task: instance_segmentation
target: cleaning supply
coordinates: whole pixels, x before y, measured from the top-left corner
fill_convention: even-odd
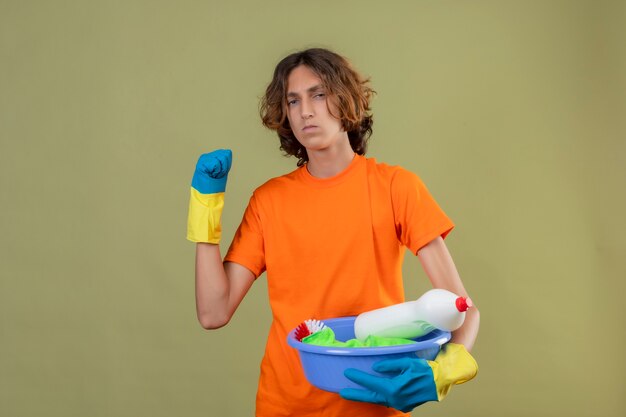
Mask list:
[[[192,179],[188,217],[187,239],[193,242],[202,242],[218,244],[221,238],[221,215],[224,204],[224,195],[228,174],[232,161],[232,151],[220,149],[200,156]]]
[[[392,337],[412,339],[425,335],[435,329],[453,331],[459,328],[464,322],[466,310],[473,305],[469,298],[459,296],[449,291],[442,289],[432,289],[423,294],[419,299],[366,312],[359,315],[356,319],[354,325],[355,337],[360,340],[364,340],[371,335],[386,337]]]
[[[442,349],[436,358],[432,361],[411,357],[405,357],[397,359],[390,359],[377,362],[372,366],[373,370],[385,376],[376,376],[360,370],[348,368],[344,372],[345,377],[366,389],[347,388],[340,391],[340,396],[348,400],[373,403],[395,408],[404,412],[409,412],[426,401],[442,401],[449,392],[453,385],[464,383],[474,378],[478,371],[478,365],[462,344],[448,343]]]
[[[323,329],[315,332],[303,338],[301,342],[318,346],[341,347],[347,348],[374,347],[393,346],[417,343],[411,340],[400,338],[389,338],[373,336],[369,336],[363,341],[356,339],[350,339],[345,342],[337,340],[334,331],[329,327],[324,327]]]
[[[306,337],[316,333],[326,328],[325,324],[322,321],[314,319],[306,320],[296,327],[295,331],[294,336],[298,341],[302,341]]]
[[[295,326],[287,336],[287,344],[297,351],[307,381],[317,388],[338,394],[342,389],[349,388],[363,389],[361,386],[345,377],[344,371],[349,368],[361,370],[372,374],[372,366],[381,360],[388,359],[406,357],[434,360],[440,351],[442,346],[450,340],[451,336],[450,332],[437,329],[418,339],[413,343],[391,346],[360,348],[339,348],[331,346],[319,346],[295,340]],[[324,324],[332,329],[337,339],[343,342],[354,338],[354,321],[357,316],[345,316],[347,317],[324,318]]]

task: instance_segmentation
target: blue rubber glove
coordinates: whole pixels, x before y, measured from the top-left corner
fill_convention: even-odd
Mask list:
[[[463,383],[473,378],[476,374],[478,369],[475,361],[462,344],[448,343],[433,361],[409,357],[379,361],[372,366],[373,370],[379,373],[390,375],[381,377],[372,375],[355,369],[346,369],[343,374],[349,379],[367,389],[364,390],[349,388],[340,391],[341,397],[348,400],[373,403],[390,407],[407,412],[428,401],[442,401],[453,385]]]
[[[389,373],[391,377],[379,377],[354,369],[347,369],[344,373],[347,378],[367,389],[366,390],[347,388],[340,391],[340,396],[345,399],[355,401],[372,403],[394,408],[407,413],[425,402],[437,400],[437,391],[432,369],[425,360],[417,358],[401,358],[381,361],[373,365],[373,370],[380,373]]]
[[[224,195],[228,175],[232,162],[232,152],[228,150],[217,150],[200,156],[192,179],[187,232],[187,239],[194,242],[219,243],[221,236],[221,215],[224,203]]]
[[[192,181],[191,186],[200,193],[205,194],[209,194],[225,192],[227,179],[228,174],[232,164],[232,151],[222,149],[201,155],[198,160]]]

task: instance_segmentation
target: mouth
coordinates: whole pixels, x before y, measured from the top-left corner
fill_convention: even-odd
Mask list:
[[[319,126],[313,125],[307,125],[302,128],[302,131],[306,131],[311,130],[318,127]]]

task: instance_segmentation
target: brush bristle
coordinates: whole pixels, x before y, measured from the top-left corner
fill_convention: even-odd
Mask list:
[[[325,324],[319,320],[311,319],[310,320],[306,320],[305,322],[311,334],[322,330],[325,328]]]
[[[310,320],[306,320],[296,327],[294,334],[294,337],[299,341],[312,334],[322,330],[326,327],[322,321],[313,319],[308,319]]]
[[[303,341],[301,340],[311,334],[306,323],[305,324],[304,322],[299,325],[298,326],[295,330],[294,336],[297,341]]]

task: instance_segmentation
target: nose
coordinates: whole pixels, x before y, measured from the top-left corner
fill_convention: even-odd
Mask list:
[[[312,117],[313,117],[313,107],[311,102],[307,99],[303,99],[301,103],[301,109],[300,107],[301,113],[301,117],[304,119],[308,119]]]

